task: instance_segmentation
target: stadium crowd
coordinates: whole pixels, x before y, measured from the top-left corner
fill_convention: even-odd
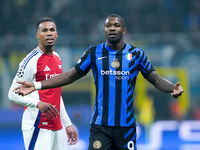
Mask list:
[[[49,16],[55,18],[58,28],[62,31],[61,34],[96,34],[97,30],[101,32],[99,27],[102,22],[108,14],[115,13],[120,14],[126,21],[127,27],[130,33],[148,33],[183,32],[195,32],[200,31],[200,0],[180,0],[142,0],[138,1],[124,0],[126,1],[115,0],[114,2],[111,0],[96,1],[90,0],[60,0],[56,1],[50,0],[7,0],[5,1],[0,1],[0,36],[15,35],[26,35],[31,33],[33,28],[34,28],[33,23],[39,18],[45,16]]]

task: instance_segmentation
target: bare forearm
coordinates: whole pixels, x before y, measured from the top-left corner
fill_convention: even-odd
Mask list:
[[[54,88],[59,87],[73,83],[73,82],[81,77],[78,73],[76,69],[74,68],[73,68],[67,72],[60,74],[48,80],[41,81],[42,87],[42,89]]]
[[[66,80],[68,75],[66,74],[68,73],[65,73],[61,74],[52,78],[48,80],[41,81],[42,87],[42,89],[54,88],[62,86],[69,84],[70,84],[70,82]]]
[[[60,87],[66,85],[67,85],[82,77],[75,68],[73,68],[67,72],[60,74],[55,77],[51,78],[51,79],[38,82],[22,81],[17,81],[18,84],[22,84],[21,85],[13,89],[13,90],[15,93],[16,94],[24,96],[29,94],[35,90],[47,89],[52,88]]]
[[[165,79],[158,74],[158,73],[154,71],[154,72],[151,73],[147,78],[147,80],[155,86],[155,88],[156,88],[161,91],[168,93],[172,93],[174,89],[174,84],[173,84],[169,81],[166,79]]]
[[[153,85],[157,88],[157,89],[162,91],[165,92],[169,93],[173,93],[174,85],[175,84],[173,84],[167,80],[161,77],[162,78],[159,78],[157,82],[155,82],[157,83]]]

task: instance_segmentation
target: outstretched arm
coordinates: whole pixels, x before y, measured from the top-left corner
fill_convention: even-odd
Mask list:
[[[172,84],[171,82],[166,79],[165,79],[159,75],[156,71],[151,72],[148,76],[147,79],[147,80],[157,88],[157,89],[167,93],[171,93],[172,97],[177,98],[183,93],[183,90],[179,82],[175,83],[177,84]]]
[[[47,118],[48,119],[52,119],[53,121],[53,116],[56,117],[57,117],[57,114],[59,114],[56,108],[49,103],[43,102],[38,99],[33,98],[25,96],[23,97],[14,93],[13,91],[14,87],[16,87],[20,85],[16,83],[16,80],[13,80],[12,84],[8,93],[8,96],[9,100],[10,100],[18,104],[23,106],[27,106],[37,108],[42,112],[44,113]]]
[[[21,84],[21,85],[15,88],[14,87],[14,92],[17,94],[25,96],[26,95],[34,91],[34,90],[45,89],[60,87],[66,85],[73,83],[76,80],[82,77],[83,76],[79,74],[77,70],[73,67],[72,69],[67,72],[60,74],[48,80],[44,80],[40,82],[36,82],[35,85],[33,82],[23,81],[17,81],[17,83]]]
[[[49,79],[50,80],[45,80],[41,81],[41,89],[46,89],[59,87],[73,83],[73,82],[82,77],[74,67],[72,69],[64,73],[58,75],[53,78]]]

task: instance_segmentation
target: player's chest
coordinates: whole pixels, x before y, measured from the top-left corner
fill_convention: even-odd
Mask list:
[[[37,67],[36,78],[43,79],[41,80],[46,80],[56,76],[57,75],[61,73],[62,73],[62,64],[61,60],[56,57],[46,57],[48,58],[39,59],[37,63]]]
[[[100,68],[104,70],[104,69],[115,70],[130,71],[132,65],[137,65],[138,61],[136,59],[135,61],[135,56],[129,56],[129,54],[124,53],[126,54],[114,55],[111,54],[107,55],[103,55],[97,54],[96,58],[96,62],[97,68]]]

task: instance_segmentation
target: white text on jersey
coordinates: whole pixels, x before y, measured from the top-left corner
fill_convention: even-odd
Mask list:
[[[59,74],[53,73],[55,74],[45,74],[45,79],[47,80],[54,77],[58,75]]]

